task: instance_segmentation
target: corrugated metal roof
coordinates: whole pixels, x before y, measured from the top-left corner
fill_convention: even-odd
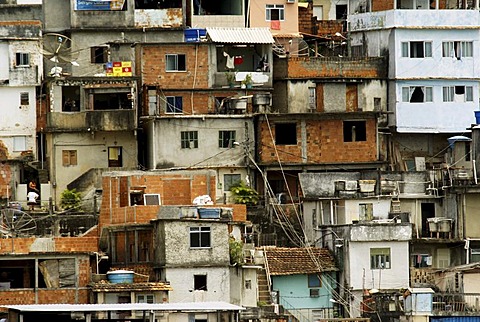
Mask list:
[[[208,37],[215,43],[225,43],[248,44],[273,44],[274,40],[269,28],[206,28]]]
[[[191,302],[189,303],[168,303],[158,304],[136,303],[114,304],[43,304],[21,305],[11,305],[1,306],[1,307],[22,312],[93,312],[100,311],[104,312],[109,311],[151,311],[181,311],[185,310],[194,311],[233,311],[244,310],[243,307],[224,302]]]

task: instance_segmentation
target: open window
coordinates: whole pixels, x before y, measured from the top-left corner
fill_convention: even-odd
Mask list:
[[[344,142],[353,142],[366,141],[366,121],[362,120],[358,121],[344,121],[343,124],[343,130]]]
[[[433,88],[429,86],[411,86],[409,87],[402,87],[402,102],[416,103],[433,102]]]
[[[135,0],[135,9],[163,9],[178,8],[182,8],[182,1],[180,0]]]
[[[199,275],[194,275],[194,290],[200,290],[207,291],[207,275],[203,274]]]
[[[122,147],[109,147],[108,150],[108,166],[111,167],[122,167]]]
[[[97,110],[107,110],[128,109],[132,109],[132,105],[131,98],[130,88],[124,87],[126,88],[108,88],[94,89],[89,91],[89,101],[93,102],[93,106],[90,106],[90,109]]]
[[[194,15],[242,15],[243,1],[241,0],[220,1],[216,0],[193,0]]]
[[[78,86],[62,86],[62,111],[65,112],[69,112],[80,111],[80,87]]]
[[[297,132],[296,123],[276,123],[275,126],[275,143],[278,145],[296,145],[297,143]]]

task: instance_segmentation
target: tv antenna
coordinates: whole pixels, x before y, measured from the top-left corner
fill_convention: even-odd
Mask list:
[[[12,238],[12,253],[14,250],[14,237],[25,237],[32,236],[35,231],[37,227],[35,220],[27,213],[17,209],[13,208],[4,208],[0,210],[0,234],[6,237]]]

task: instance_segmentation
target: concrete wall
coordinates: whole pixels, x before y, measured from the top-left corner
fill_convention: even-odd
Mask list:
[[[397,289],[409,287],[409,245],[408,241],[396,242],[390,242],[350,242],[349,257],[349,265],[348,269],[350,277],[350,281],[349,285],[355,290],[370,289],[374,288],[379,289]],[[370,269],[370,248],[390,248],[391,269]]]
[[[156,122],[151,135],[153,139],[148,165],[149,168],[160,168],[176,166],[193,166],[240,167],[245,165],[246,142],[247,138],[253,138],[253,127],[248,120],[242,117],[240,118],[231,117],[214,118],[207,117],[194,119],[176,118],[161,119]],[[198,132],[198,148],[181,148],[181,132],[194,130]],[[235,141],[240,143],[240,145],[234,145],[230,148],[219,148],[219,131],[228,131],[235,131],[236,135]],[[248,122],[248,133],[245,133],[245,122]],[[252,153],[253,146],[249,146],[249,153]]]
[[[69,183],[88,171],[93,168],[99,168],[108,169],[108,147],[118,146],[122,147],[122,163],[124,169],[129,169],[136,168],[137,164],[137,145],[135,136],[130,132],[87,132],[83,133],[65,133],[59,134],[54,137],[49,137],[47,143],[47,155],[51,157],[49,161],[50,166],[51,180],[54,185],[54,201],[60,202],[60,195],[65,189]],[[62,153],[63,150],[77,150],[77,165],[63,166]]]
[[[230,302],[230,294],[231,290],[230,279],[230,269],[225,265],[224,267],[213,267],[169,268],[165,269],[166,279],[174,290],[169,295],[169,302],[200,302],[217,301]],[[207,291],[203,291],[193,290],[194,286],[194,275],[207,275]]]
[[[359,214],[360,204],[372,204],[373,208],[373,219],[388,219],[388,214],[390,210],[391,198],[386,199],[374,198],[366,198],[368,199],[356,200],[348,200],[344,199],[342,204],[338,205],[341,207],[343,203],[345,210],[345,222],[350,223],[355,220],[360,220]]]
[[[230,261],[229,252],[229,246],[228,242],[229,238],[228,226],[226,222],[222,222],[210,220],[180,221],[166,221],[160,225],[158,232],[164,242],[162,246],[165,250],[164,258],[158,258],[157,262],[168,267],[203,266],[228,266]],[[210,227],[210,247],[206,248],[190,248],[190,227]]]
[[[480,207],[480,195],[477,193],[471,193],[467,194],[463,194],[464,198],[461,203],[465,203],[464,209],[459,211],[464,212],[465,223],[464,227],[465,231],[465,238],[480,238],[480,228],[478,224],[478,220],[477,216],[478,210]]]

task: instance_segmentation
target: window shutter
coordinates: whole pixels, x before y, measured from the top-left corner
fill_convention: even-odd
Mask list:
[[[75,151],[70,151],[70,165],[77,165],[77,152]]]
[[[69,158],[70,160],[69,155],[69,151],[67,150],[63,150],[62,153],[62,162],[64,166],[66,166],[70,165]]]

